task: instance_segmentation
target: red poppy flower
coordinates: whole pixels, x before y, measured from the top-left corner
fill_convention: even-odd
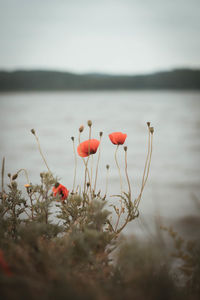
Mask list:
[[[5,275],[10,276],[12,276],[12,273],[4,257],[4,254],[2,250],[0,248],[0,269],[2,269]]]
[[[122,132],[114,132],[110,134],[109,133],[109,137],[112,143],[116,145],[120,145],[124,144],[125,140],[126,140],[127,134],[123,134]]]
[[[52,190],[53,190],[53,194],[55,197],[58,193],[60,195],[62,200],[65,201],[63,200],[67,199],[69,192],[66,187],[58,183],[56,183]]]
[[[95,139],[92,139],[85,141],[79,144],[77,148],[77,153],[78,151],[79,156],[84,157],[86,157],[90,155],[91,154],[95,154],[97,150],[100,143],[100,141]]]

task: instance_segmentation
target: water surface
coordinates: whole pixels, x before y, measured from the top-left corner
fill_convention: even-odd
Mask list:
[[[98,181],[98,187],[105,190],[106,164],[110,164],[110,172],[109,195],[119,193],[119,180],[117,170],[115,166],[114,157],[115,146],[109,141],[108,134],[114,131],[121,131],[127,133],[126,145],[128,146],[128,167],[134,196],[139,192],[147,149],[147,133],[146,122],[150,120],[155,129],[152,163],[150,174],[140,207],[140,211],[143,218],[153,217],[159,211],[160,215],[169,218],[183,217],[185,215],[199,213],[196,208],[194,198],[200,199],[200,92],[139,91],[135,92],[129,91],[121,91],[119,92],[62,92],[40,93],[6,93],[0,95],[0,157],[6,156],[6,172],[14,173],[21,168],[26,168],[33,183],[39,182],[39,172],[46,170],[38,151],[34,137],[30,132],[31,127],[36,130],[40,140],[42,148],[51,170],[61,178],[61,183],[72,189],[74,160],[72,148],[71,136],[74,136],[77,141],[79,125],[85,125],[88,119],[92,120],[94,125],[92,134],[93,138],[99,138],[99,131],[103,131],[102,151]],[[83,179],[83,167],[81,159],[78,159],[78,182]],[[118,156],[123,173],[124,160],[124,152],[122,146]],[[18,182],[23,186],[25,179],[21,175]],[[86,139],[88,135],[87,125],[82,138]],[[126,183],[124,176],[124,188]]]

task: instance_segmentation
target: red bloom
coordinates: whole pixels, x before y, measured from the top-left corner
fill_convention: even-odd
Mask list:
[[[2,250],[0,248],[0,267],[3,271],[4,274],[8,276],[12,276],[12,273],[4,257],[4,254]]]
[[[52,190],[53,190],[53,194],[55,197],[58,193],[60,195],[62,200],[65,201],[63,200],[67,199],[69,192],[66,187],[58,183],[56,183]]]
[[[95,139],[92,139],[85,141],[79,144],[77,148],[77,153],[78,151],[79,156],[84,157],[86,157],[90,155],[91,154],[95,154],[97,150],[100,143],[100,141]]]
[[[109,133],[109,137],[112,143],[116,145],[120,145],[124,144],[125,140],[126,140],[127,134],[123,134],[122,132],[114,132],[110,134]]]

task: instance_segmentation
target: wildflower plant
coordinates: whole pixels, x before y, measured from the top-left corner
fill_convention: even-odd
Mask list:
[[[89,131],[87,140],[82,142],[81,135],[85,128],[82,124],[78,131],[78,138],[71,137],[74,157],[74,165],[73,186],[70,188],[60,181],[52,172],[43,153],[38,136],[35,130],[30,130],[37,143],[39,152],[48,172],[40,172],[40,183],[33,184],[27,170],[23,167],[14,174],[8,174],[8,184],[5,186],[5,158],[2,162],[0,204],[0,253],[2,264],[0,261],[0,279],[2,271],[4,275],[23,277],[25,273],[34,280],[40,273],[39,278],[44,278],[51,281],[54,277],[60,280],[63,276],[63,265],[69,277],[66,281],[70,284],[71,277],[78,280],[80,272],[86,277],[91,276],[91,281],[99,276],[100,280],[107,272],[111,275],[110,258],[110,253],[117,247],[117,237],[129,222],[139,216],[138,208],[149,173],[152,151],[152,141],[153,131],[152,127],[148,126],[148,152],[142,181],[141,190],[138,196],[134,199],[131,190],[131,184],[128,174],[128,146],[123,146],[127,134],[113,133],[115,144],[118,151],[120,144],[124,152],[124,167],[128,190],[124,190],[122,186],[120,194],[113,195],[118,201],[118,205],[112,203],[108,192],[110,168],[108,163],[105,168],[106,176],[105,189],[101,191],[98,187],[99,166],[101,157],[103,132],[99,132],[99,139],[94,139],[92,120],[87,123]],[[84,178],[82,187],[77,181],[77,162],[80,158],[83,163]],[[18,182],[19,175],[24,177],[24,193],[19,189]],[[53,260],[57,267],[54,273]],[[97,158],[95,163],[93,159],[95,154]],[[117,167],[119,167],[115,154]]]
[[[116,147],[115,154],[115,160],[117,168],[119,172],[121,194],[111,195],[119,200],[119,205],[109,203],[108,198],[109,165],[106,165],[107,172],[106,179],[106,185],[104,191],[97,190],[96,192],[100,159],[101,143],[103,136],[103,132],[99,132],[99,140],[92,138],[92,122],[90,119],[87,123],[89,130],[88,140],[81,142],[81,134],[85,128],[82,124],[79,129],[78,146],[74,137],[71,137],[73,145],[74,160],[75,164],[74,171],[73,187],[70,191],[55,178],[49,167],[41,148],[39,140],[35,130],[31,128],[31,132],[35,137],[39,151],[46,167],[48,172],[44,172],[40,174],[41,180],[41,184],[35,185],[31,184],[28,173],[26,169],[21,169],[13,175],[9,174],[10,183],[8,186],[10,192],[5,192],[4,187],[4,171],[5,160],[3,160],[2,171],[1,213],[4,218],[12,217],[13,223],[12,230],[13,234],[18,223],[25,222],[41,222],[47,224],[52,213],[51,207],[53,205],[59,208],[56,218],[62,220],[66,231],[71,230],[73,226],[80,229],[91,223],[88,221],[89,213],[95,207],[103,211],[103,222],[97,227],[106,232],[110,232],[112,238],[116,238],[129,222],[133,220],[139,216],[139,205],[146,182],[149,174],[152,152],[153,127],[147,121],[148,135],[148,148],[140,192],[138,196],[133,199],[130,180],[128,174],[128,164],[127,157],[128,147],[123,145],[128,135],[120,132],[114,132],[108,135],[111,141]],[[126,192],[122,185],[122,177],[119,165],[117,159],[117,152],[120,145],[124,148],[124,166],[128,189]],[[76,183],[77,163],[78,156],[83,160],[84,176],[84,182],[83,187]],[[22,194],[17,187],[17,178],[20,173],[24,174],[26,182],[24,185],[27,193],[27,199],[22,198]],[[96,166],[94,166],[93,155],[97,154],[97,159]],[[113,207],[113,212],[107,211],[109,207]],[[110,215],[116,214],[115,219]],[[116,219],[116,224],[111,220]],[[23,218],[19,217],[22,213]],[[99,219],[101,214],[99,213]]]

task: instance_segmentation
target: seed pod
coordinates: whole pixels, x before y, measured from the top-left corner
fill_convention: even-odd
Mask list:
[[[154,132],[154,127],[150,127],[149,129],[151,134],[155,133]]]
[[[79,132],[83,132],[84,128],[84,126],[82,124],[79,128]]]
[[[126,153],[127,149],[127,146],[124,146],[124,150]]]
[[[72,135],[71,140],[74,141],[74,137]]]
[[[17,179],[18,175],[17,173],[12,176],[12,180],[13,180]]]
[[[89,119],[87,123],[90,128],[92,125],[92,121],[90,120]]]
[[[103,136],[103,132],[101,132],[99,134],[101,138]]]
[[[35,134],[35,130],[33,129],[31,129],[31,132],[34,136]]]
[[[147,126],[150,127],[150,122],[147,122]]]

